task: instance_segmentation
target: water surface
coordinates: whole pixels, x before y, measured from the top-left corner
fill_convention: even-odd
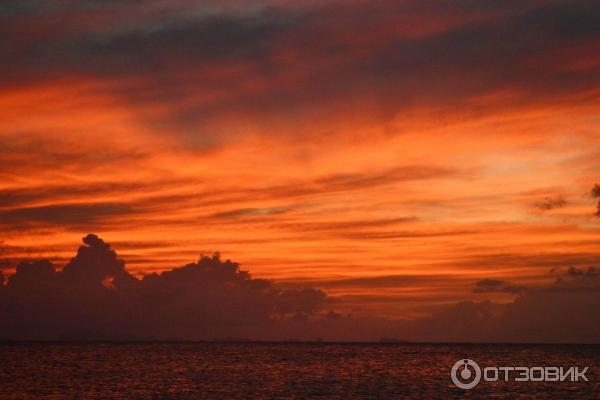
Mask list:
[[[25,399],[233,399],[430,399],[434,398],[543,399],[600,399],[600,383],[597,378],[600,367],[600,346],[569,345],[469,345],[413,344],[255,343],[29,343],[0,345],[0,400]],[[460,358],[471,358],[481,365],[564,366],[589,366],[588,382],[482,382],[474,389],[467,391],[455,387],[450,380],[450,368]]]

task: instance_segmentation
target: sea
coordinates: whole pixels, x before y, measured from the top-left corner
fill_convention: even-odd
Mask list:
[[[368,343],[233,342],[45,343],[0,343],[0,400],[25,399],[46,400],[69,399],[305,399],[574,399],[600,399],[600,345],[459,344]],[[506,382],[502,370],[497,380],[493,380],[498,367],[564,367],[587,368],[584,379],[560,381],[539,381],[541,369],[528,369],[537,381],[515,381],[511,375]],[[450,378],[453,364],[472,360],[483,371],[479,383],[469,390],[457,387]],[[467,383],[473,382],[477,373],[473,373]]]

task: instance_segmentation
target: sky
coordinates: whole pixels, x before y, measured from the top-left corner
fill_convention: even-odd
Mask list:
[[[593,1],[481,0],[425,1],[184,1],[6,0],[0,6],[0,247],[0,266],[7,289],[19,263],[45,269],[34,261],[48,258],[58,272],[67,264],[88,232],[96,234],[116,251],[133,278],[155,277],[218,252],[254,277],[280,288],[277,296],[304,291],[327,301],[322,311],[386,321],[415,321],[449,312],[462,304],[471,307],[505,307],[516,316],[544,290],[555,293],[580,281],[590,300],[598,301],[597,267],[600,263],[600,190],[594,188],[600,179],[600,4]],[[593,320],[594,340],[600,341],[600,321]]]

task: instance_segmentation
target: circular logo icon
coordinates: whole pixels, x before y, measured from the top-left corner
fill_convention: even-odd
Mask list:
[[[475,361],[468,359],[461,359],[454,364],[451,370],[451,378],[453,383],[458,387],[466,390],[474,388],[481,381],[481,370],[479,366]]]

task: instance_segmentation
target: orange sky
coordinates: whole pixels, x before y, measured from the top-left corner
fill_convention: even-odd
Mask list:
[[[512,300],[514,293],[473,294],[474,283],[485,278],[502,279],[516,285],[534,285],[551,281],[550,268],[594,266],[600,255],[600,227],[590,190],[600,179],[600,36],[597,4],[588,3],[573,9],[567,1],[492,2],[476,6],[411,1],[391,2],[191,2],[154,0],[144,6],[128,1],[120,3],[67,2],[62,6],[40,6],[28,1],[0,10],[0,33],[11,42],[1,47],[0,94],[0,266],[9,274],[22,259],[45,257],[62,264],[74,253],[83,235],[91,231],[105,238],[137,274],[176,267],[215,250],[240,263],[254,275],[286,284],[309,283],[339,298],[341,309],[371,311],[391,317],[412,317],[461,299]]]

